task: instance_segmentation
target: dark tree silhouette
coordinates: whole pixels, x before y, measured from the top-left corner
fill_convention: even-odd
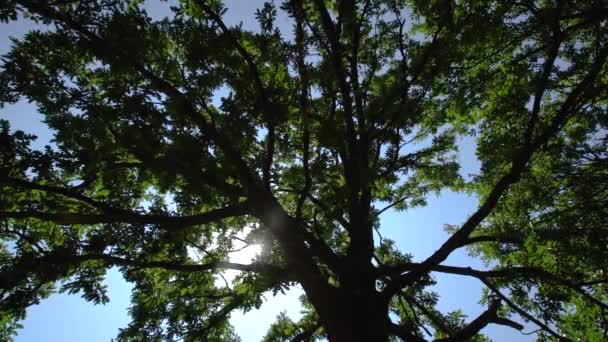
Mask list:
[[[238,341],[227,320],[232,310],[259,307],[264,292],[277,292],[299,284],[305,291],[303,318],[298,323],[281,314],[264,339],[270,341],[328,339],[332,341],[439,341],[488,340],[479,332],[490,323],[522,330],[521,318],[539,327],[539,340],[607,340],[608,168],[606,131],[608,124],[608,3],[604,1],[516,1],[288,0],[278,8],[267,2],[257,13],[260,29],[254,32],[225,25],[220,1],[186,0],[175,3],[171,17],[158,21],[151,19],[138,1],[7,0],[0,5],[0,19],[6,22],[25,17],[48,26],[48,31],[33,31],[13,43],[0,68],[0,104],[12,103],[24,98],[34,103],[54,133],[56,147],[40,151],[29,148],[34,136],[0,125],[0,311],[1,339],[10,339],[27,308],[59,289],[77,293],[98,304],[108,301],[102,281],[107,268],[118,267],[133,287],[131,322],[117,337],[126,341]],[[450,227],[451,235],[434,253],[416,262],[390,240],[379,238],[380,215],[387,210],[405,210],[424,205],[428,194],[446,189],[475,192],[480,198],[479,208],[462,224]],[[435,308],[439,295],[429,290],[436,272],[476,278],[487,287],[482,301],[487,308],[477,317],[466,318],[459,312],[442,313]],[[470,181],[459,176],[456,137],[475,136],[482,171]],[[462,247],[490,262],[488,270],[445,264],[447,257]],[[262,244],[262,252],[249,265],[229,262],[229,253],[242,244]],[[293,22],[293,32],[279,32],[275,23],[279,10]],[[217,282],[217,273],[227,269],[240,271],[232,284]],[[222,90],[221,104],[212,105]]]

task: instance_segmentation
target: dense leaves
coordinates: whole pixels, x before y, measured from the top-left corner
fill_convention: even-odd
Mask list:
[[[0,104],[9,104],[25,99],[35,104],[54,134],[53,145],[39,151],[29,147],[35,138],[0,121],[0,319],[3,341],[14,335],[28,307],[56,292],[78,293],[95,304],[108,302],[103,281],[106,269],[117,266],[133,287],[130,324],[116,336],[120,341],[239,341],[228,321],[232,311],[258,308],[265,298],[294,286],[303,287],[303,316],[298,322],[281,313],[263,340],[406,341],[487,341],[481,331],[490,323],[522,330],[522,320],[539,327],[538,340],[606,340],[608,333],[608,248],[608,111],[608,5],[603,1],[403,1],[399,0],[267,2],[255,14],[260,29],[252,31],[224,24],[225,7],[218,1],[191,0],[176,2],[165,19],[151,19],[143,1],[22,1],[4,1],[0,6],[0,22],[29,19],[45,27],[14,40],[0,67]],[[429,195],[446,189],[476,193],[480,198],[479,208],[464,222],[451,222],[451,236],[432,255],[415,258],[382,236],[381,214],[389,210],[406,210],[425,205]],[[441,294],[433,292],[435,271],[477,278],[486,288],[479,317],[466,317],[461,311],[441,312],[435,307]],[[471,179],[461,177],[457,142],[476,139],[481,171]],[[484,271],[443,262],[460,247],[488,261]],[[260,245],[262,251],[248,264],[230,262],[231,255],[251,245]],[[278,21],[289,20],[294,30],[279,30]],[[227,280],[225,270],[238,274]]]

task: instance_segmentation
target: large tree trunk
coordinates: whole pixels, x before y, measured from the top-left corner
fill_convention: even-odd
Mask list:
[[[376,294],[364,296],[353,294],[331,302],[326,303],[323,305],[336,305],[335,310],[330,310],[336,313],[330,317],[321,317],[328,335],[331,342],[367,342],[374,341],[383,342],[388,341],[388,316],[385,307],[378,302]],[[318,312],[327,310],[320,309]]]

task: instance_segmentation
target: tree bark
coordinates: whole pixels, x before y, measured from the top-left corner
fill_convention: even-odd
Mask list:
[[[321,317],[330,342],[363,342],[376,341],[381,342],[388,341],[389,333],[389,326],[387,309],[379,300],[378,296],[374,294],[368,295],[356,294],[358,293],[345,294],[346,289],[340,289],[341,295],[335,302],[338,310],[333,310],[338,314],[333,317]],[[331,305],[334,303],[327,303],[323,305]]]

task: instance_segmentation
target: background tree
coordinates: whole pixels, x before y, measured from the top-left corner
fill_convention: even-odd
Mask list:
[[[6,340],[29,306],[59,290],[82,293],[88,301],[107,302],[102,280],[107,267],[118,266],[133,288],[130,325],[120,332],[118,340],[238,340],[227,321],[231,310],[260,306],[263,292],[277,292],[298,284],[305,290],[305,314],[298,323],[280,315],[265,340],[312,340],[326,336],[332,341],[425,341],[486,340],[479,332],[490,323],[522,329],[514,313],[538,326],[542,340],[605,340],[608,333],[606,291],[608,169],[606,144],[607,108],[608,4],[604,1],[405,1],[395,0],[337,1],[285,1],[280,8],[293,21],[293,32],[279,32],[275,24],[278,8],[268,2],[256,14],[261,30],[252,33],[223,23],[224,7],[217,1],[192,0],[176,3],[173,17],[154,22],[137,1],[30,1],[5,1],[0,7],[3,22],[23,16],[50,26],[49,32],[33,31],[15,42],[0,71],[0,102],[9,104],[23,97],[35,103],[55,135],[56,148],[35,151],[28,147],[34,136],[11,131],[5,120],[0,129],[0,214],[4,220],[0,258],[0,319]],[[404,210],[425,204],[428,193],[446,188],[476,192],[481,197],[479,208],[462,224],[450,227],[453,233],[436,251],[420,262],[373,233],[379,226],[379,214],[389,209]],[[477,317],[467,320],[460,312],[442,313],[435,308],[438,296],[429,289],[434,271],[477,278],[488,288],[482,300],[488,308]],[[482,172],[468,183],[458,175],[456,136],[475,135]],[[250,264],[231,263],[226,259],[243,232],[248,232],[245,242],[263,244],[263,252]],[[458,248],[467,248],[489,261],[485,270],[443,263]],[[225,268],[242,272],[231,284],[218,282],[215,274]],[[211,103],[219,89],[229,90],[218,106]]]

